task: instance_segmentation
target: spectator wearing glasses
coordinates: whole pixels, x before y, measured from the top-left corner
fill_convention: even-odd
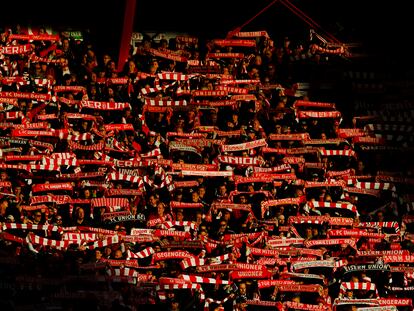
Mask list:
[[[39,225],[44,224],[45,220],[44,222],[43,215],[40,210],[36,210],[33,215],[32,223],[35,225]]]
[[[63,217],[60,215],[56,215],[54,218],[53,225],[58,226],[62,226],[63,224]]]
[[[222,218],[218,224],[217,230],[214,230],[213,233],[213,239],[220,240],[222,239],[225,234],[229,233],[228,230],[228,223],[223,219]]]

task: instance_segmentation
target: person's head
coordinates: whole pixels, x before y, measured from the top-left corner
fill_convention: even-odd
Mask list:
[[[234,123],[231,121],[227,121],[227,127],[230,131],[231,130],[234,128]]]
[[[107,246],[108,247],[105,247],[104,251],[104,255],[107,257],[111,255],[112,251],[111,247]]]
[[[163,202],[159,202],[157,205],[157,212],[159,216],[164,216],[165,208],[165,206]]]
[[[138,208],[137,204],[132,204],[130,207],[131,214],[136,215],[138,212]]]
[[[36,223],[37,223],[41,222],[42,218],[42,214],[40,210],[36,210],[33,215],[33,222]]]
[[[360,278],[362,282],[371,282],[372,280],[367,274],[365,271],[362,271],[360,275]]]
[[[204,198],[205,194],[206,194],[206,190],[204,186],[200,186],[197,191],[198,194],[201,199]]]
[[[221,220],[219,224],[219,225],[218,231],[220,232],[224,232],[226,230],[227,226],[227,222],[225,220]]]
[[[170,302],[170,305],[169,310],[172,311],[179,311],[180,309],[180,304],[178,300],[174,299],[173,298]]]
[[[177,209],[176,214],[176,220],[179,221],[183,221],[184,219],[184,213],[183,209]]]
[[[181,201],[183,197],[183,191],[182,193],[181,189],[177,190],[176,190],[175,194],[174,194],[176,202],[177,201]]]
[[[63,220],[62,216],[60,215],[56,215],[55,220],[55,225],[58,226],[62,226]]]
[[[350,282],[359,282],[360,281],[358,277],[359,276],[353,275],[352,274]]]
[[[68,38],[64,38],[62,41],[62,47],[63,51],[67,51],[70,47],[70,42]]]
[[[114,255],[114,259],[122,259],[123,255],[121,250],[120,249],[116,249],[118,250],[115,250]]]
[[[254,140],[256,137],[256,131],[255,133],[254,129],[249,129],[248,132],[248,136],[250,140]]]
[[[115,90],[111,87],[108,87],[107,90],[107,94],[109,98],[113,98],[115,94],[114,91]]]
[[[306,120],[302,120],[300,124],[301,129],[305,131],[309,130],[308,129],[308,124]]]
[[[110,55],[108,54],[104,54],[103,57],[103,62],[104,66],[106,66],[108,62],[112,59]]]
[[[161,247],[159,243],[156,243],[153,247],[154,251],[157,252],[161,252]]]
[[[232,121],[233,123],[237,123],[238,121],[239,116],[238,115],[237,113],[233,113],[232,116]]]
[[[7,198],[2,198],[0,201],[0,210],[4,211],[8,208],[9,204],[9,200],[8,202]]]
[[[41,65],[41,70],[42,72],[46,72],[48,67],[47,63],[40,63]]]
[[[198,192],[194,191],[192,193],[192,202],[196,203],[197,202],[199,201],[199,196]]]
[[[133,60],[129,60],[128,63],[128,69],[130,73],[131,71],[131,73],[135,71],[136,69],[136,65],[134,61]]]
[[[291,132],[291,127],[288,125],[286,125],[282,127],[282,133],[285,134],[290,134]]]
[[[280,124],[276,124],[275,127],[275,133],[277,134],[281,134],[282,132],[282,126]]]
[[[176,62],[174,61],[170,61],[168,64],[168,70],[172,71],[175,70],[176,66]]]
[[[309,226],[308,225],[305,229],[305,238],[311,238],[313,236],[312,233],[312,228]]]
[[[83,195],[85,199],[87,199],[91,197],[91,194],[90,189],[86,188],[83,190]]]
[[[204,184],[204,180],[205,182],[204,176],[197,176],[196,181],[197,179],[197,181],[200,185]],[[210,164],[209,163],[209,159],[209,158],[210,157],[207,156],[203,157],[204,164]],[[205,162],[204,160],[207,160],[208,162],[206,163]]]
[[[380,222],[384,221],[384,215],[382,211],[378,211],[376,214],[377,221]]]
[[[212,123],[212,124],[216,124],[216,123],[218,119],[217,112],[214,110],[212,110],[210,114],[210,119]]]
[[[81,127],[86,130],[88,127],[88,121],[84,120],[83,120],[81,124]]]
[[[241,195],[239,196],[240,204],[247,204],[248,202],[246,195]]]
[[[255,184],[252,183],[248,184],[247,191],[250,192],[254,192],[255,190],[254,185]]]
[[[346,289],[345,297],[349,299],[352,299],[354,295],[353,296],[353,291],[348,289],[347,291]]]
[[[92,96],[98,95],[97,94],[97,89],[95,85],[91,85],[89,89],[91,97]],[[96,74],[95,75],[96,77]]]
[[[1,181],[5,181],[8,180],[9,177],[7,172],[5,171],[1,171],[0,174],[0,179]]]
[[[198,225],[199,224],[203,221],[203,215],[202,211],[198,210],[197,212],[196,210],[195,221]]]
[[[100,206],[99,209],[99,213],[101,216],[106,213],[106,206]]]
[[[181,113],[177,115],[176,123],[177,125],[182,127],[183,125],[184,127],[185,122],[185,118],[183,114],[181,114]]]
[[[248,72],[248,75],[250,79],[259,79],[260,77],[260,71],[258,67],[254,66],[252,66]]]
[[[279,216],[284,214],[285,210],[285,209],[284,205],[280,205],[280,207],[279,205],[276,211],[276,216],[279,217]]]
[[[220,303],[217,307],[212,310],[215,311],[224,311],[225,309],[223,305],[223,304]]]
[[[227,188],[225,184],[221,184],[223,185],[220,185],[218,191],[219,189],[219,195],[225,195],[227,191]]]
[[[111,72],[116,71],[116,63],[115,61],[111,59],[112,60],[109,60],[106,64],[107,70],[109,70]]]
[[[254,65],[259,66],[263,65],[262,64],[262,57],[260,55],[256,55],[256,57],[254,59]]]
[[[95,249],[95,258],[96,260],[100,260],[101,259],[103,255],[101,250],[99,249]]]
[[[324,201],[327,202],[332,202],[332,198],[330,194],[328,193],[327,192],[324,196]]]
[[[158,201],[156,197],[154,196],[156,195],[151,195],[148,200],[150,205],[155,206],[156,206],[156,205]]]
[[[69,86],[71,84],[72,80],[71,76],[69,74],[65,74],[63,77],[64,81],[64,85]]]
[[[364,172],[365,166],[363,161],[359,160],[357,163],[357,171],[360,173]]]
[[[122,222],[116,230],[117,231],[122,233],[120,234],[126,234],[126,228],[123,222]]]
[[[273,76],[275,74],[276,70],[276,68],[274,64],[269,64],[267,67],[267,71],[269,76]]]
[[[196,116],[195,111],[191,110],[190,109],[187,113],[187,116],[189,120],[193,120],[195,117]]]
[[[85,217],[85,212],[83,208],[81,207],[79,207],[76,211],[76,219],[79,220],[83,220]]]
[[[243,283],[240,283],[238,287],[239,289],[239,293],[242,295],[246,295],[247,293],[247,287],[246,283],[242,282]]]
[[[285,216],[283,215],[279,215],[277,219],[278,219],[278,224],[281,225],[285,225]]]
[[[231,213],[230,210],[225,209],[224,211],[223,209],[223,219],[227,222],[229,221],[231,217]]]
[[[156,139],[156,137],[155,133],[150,132],[148,136],[148,141],[151,145],[155,143]]]
[[[48,207],[48,211],[49,215],[48,216],[49,218],[53,218],[57,213],[58,211],[56,207],[52,205],[51,205],[49,206]]]

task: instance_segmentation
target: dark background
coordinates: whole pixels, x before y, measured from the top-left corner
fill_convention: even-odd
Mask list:
[[[379,56],[386,62],[405,61],[410,52],[412,32],[412,11],[408,9],[409,1],[400,0],[392,1],[351,0],[347,1],[317,0],[291,0],[294,4],[325,29],[344,42],[354,42],[363,44],[364,51],[373,56]],[[273,0],[210,0],[206,1],[188,0],[167,1],[163,0],[137,0],[134,31],[155,31],[166,32],[170,31],[187,32],[208,37],[224,37],[228,31],[243,24],[269,4]],[[119,40],[121,34],[125,0],[90,1],[86,0],[56,1],[46,0],[42,1],[2,1],[0,8],[1,25],[23,24],[48,24],[56,28],[71,27],[75,29],[84,28],[90,29],[92,35],[97,38],[101,47],[111,50],[114,54],[118,53]],[[276,3],[243,29],[243,31],[266,29],[276,40],[286,35],[300,37],[307,34],[309,27],[280,3]],[[404,58],[392,59],[403,54]]]

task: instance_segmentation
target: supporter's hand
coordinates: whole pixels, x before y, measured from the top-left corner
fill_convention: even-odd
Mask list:
[[[169,119],[172,117],[173,113],[173,111],[171,107],[168,107],[166,110],[166,118]]]
[[[318,291],[318,293],[322,298],[324,295],[324,291],[322,287],[320,287]]]

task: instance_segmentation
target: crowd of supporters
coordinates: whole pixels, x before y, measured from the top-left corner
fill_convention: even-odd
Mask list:
[[[40,310],[54,307],[66,310],[143,310],[154,303],[167,310],[358,310],[412,310],[413,278],[412,209],[413,167],[409,160],[412,149],[412,106],[406,103],[385,104],[374,114],[345,119],[334,102],[322,102],[308,94],[309,82],[296,81],[291,68],[306,62],[318,62],[324,56],[342,57],[346,52],[343,47],[331,48],[313,44],[292,46],[288,38],[281,42],[274,42],[265,31],[231,33],[226,38],[199,42],[196,37],[182,36],[156,43],[146,37],[138,46],[132,47],[124,68],[117,68],[112,56],[96,50],[90,42],[71,39],[67,34],[25,33],[18,29],[7,29],[1,36],[0,65],[0,248],[2,263],[1,310],[31,305]]]

